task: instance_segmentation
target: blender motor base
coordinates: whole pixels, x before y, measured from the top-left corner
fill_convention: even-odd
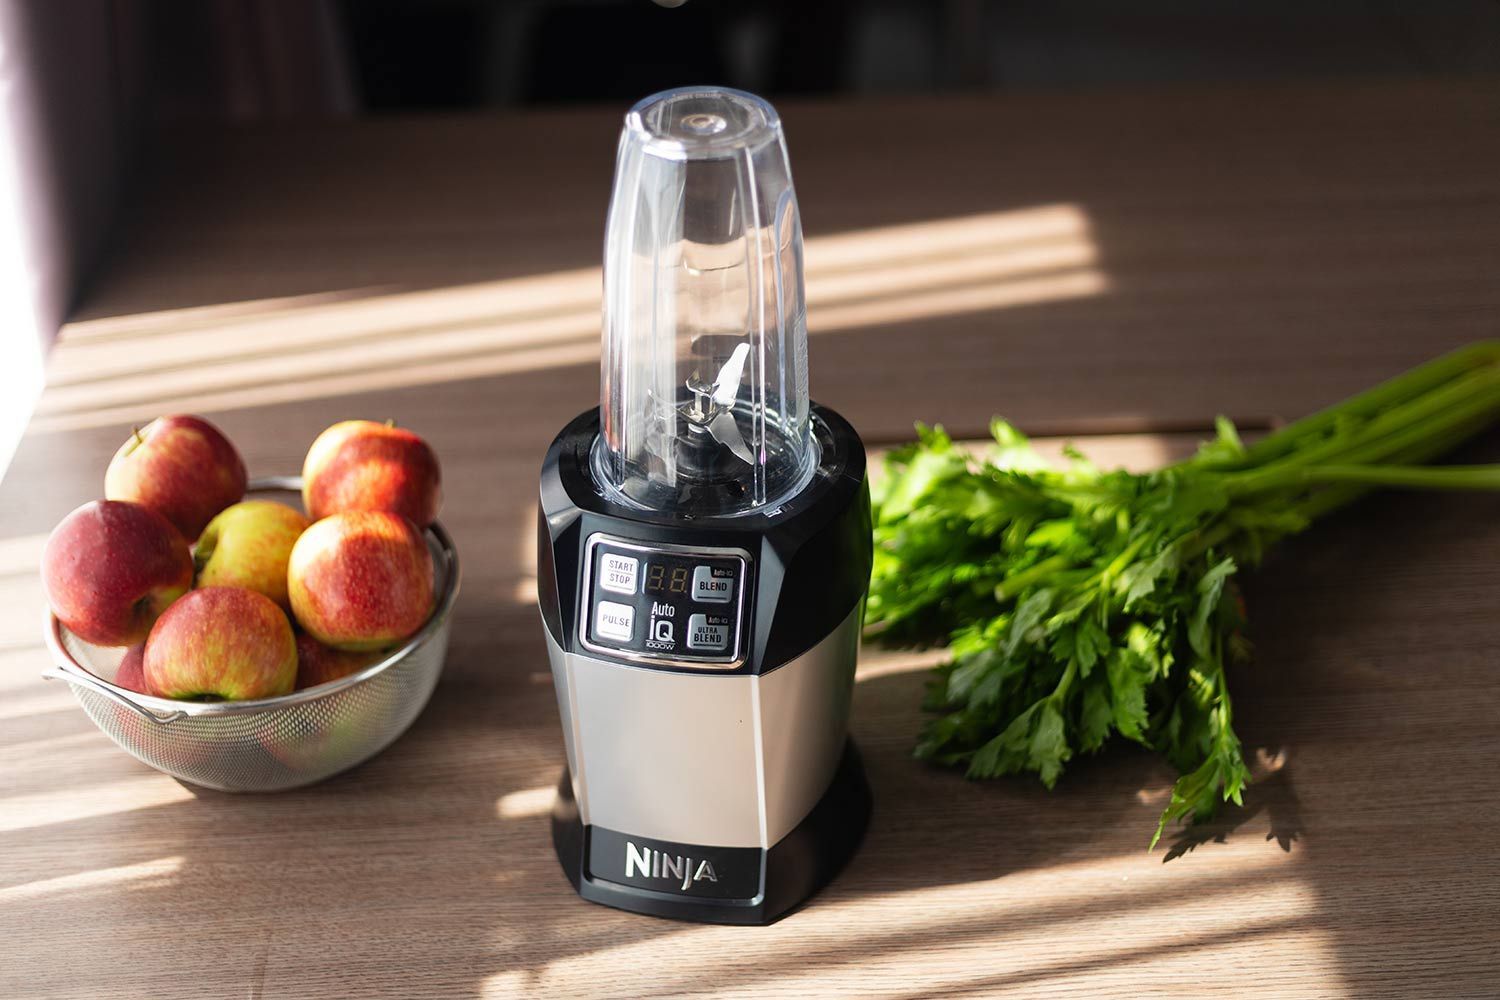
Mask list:
[[[857,748],[849,739],[828,790],[801,823],[768,850],[702,848],[707,854],[758,853],[763,891],[752,898],[724,899],[641,887],[601,878],[590,873],[589,855],[595,829],[582,825],[573,795],[571,777],[565,765],[552,814],[553,843],[565,873],[579,895],[592,902],[647,915],[694,922],[741,925],[770,925],[805,902],[836,876],[856,850],[867,827],[871,812],[871,795]],[[606,831],[615,842],[624,835]],[[692,845],[679,845],[686,852]]]

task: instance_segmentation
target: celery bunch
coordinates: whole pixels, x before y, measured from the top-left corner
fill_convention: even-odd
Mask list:
[[[983,457],[955,445],[941,429],[918,428],[919,442],[890,454],[875,500],[875,561],[867,612],[870,634],[889,644],[949,644],[952,656],[931,682],[926,706],[933,714],[919,740],[917,756],[966,768],[975,779],[1031,771],[1051,788],[1073,754],[1095,752],[1116,734],[1163,753],[1180,774],[1151,842],[1153,847],[1170,821],[1207,819],[1226,799],[1238,803],[1249,778],[1234,724],[1225,668],[1248,658],[1244,611],[1234,582],[1239,569],[1256,563],[1268,546],[1376,487],[1500,490],[1500,466],[1421,466],[1500,418],[1500,342],[1486,342],[1455,352],[1245,446],[1228,419],[1193,458],[1148,474],[1100,470],[1072,449],[1068,468],[1049,469],[1018,431],[1000,420],[991,426],[997,447]]]

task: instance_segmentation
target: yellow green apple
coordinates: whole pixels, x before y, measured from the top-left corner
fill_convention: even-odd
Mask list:
[[[197,587],[242,587],[263,594],[284,608],[290,610],[287,586],[287,569],[292,549],[297,539],[310,523],[299,511],[276,501],[258,499],[239,502],[220,512],[205,527],[194,548]]]

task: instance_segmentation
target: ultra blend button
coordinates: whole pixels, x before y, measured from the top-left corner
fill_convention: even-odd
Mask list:
[[[692,591],[693,600],[702,603],[727,603],[732,600],[734,588],[734,571],[729,569],[698,564],[693,570]]]
[[[635,610],[632,606],[605,601],[600,601],[596,608],[595,619],[595,633],[600,637],[627,643],[631,641],[633,636],[633,619]]]
[[[729,634],[727,619],[722,616],[713,616],[716,623],[710,623],[709,616],[701,614],[690,615],[687,644],[690,650],[721,651],[727,649]]]

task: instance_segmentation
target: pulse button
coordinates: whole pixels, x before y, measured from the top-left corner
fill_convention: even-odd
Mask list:
[[[626,643],[631,642],[633,635],[633,619],[635,610],[632,606],[606,601],[601,601],[596,605],[595,632],[599,637]]]
[[[700,603],[728,603],[732,599],[734,587],[734,573],[732,569],[707,565],[698,565],[693,569],[692,592],[693,600]]]

